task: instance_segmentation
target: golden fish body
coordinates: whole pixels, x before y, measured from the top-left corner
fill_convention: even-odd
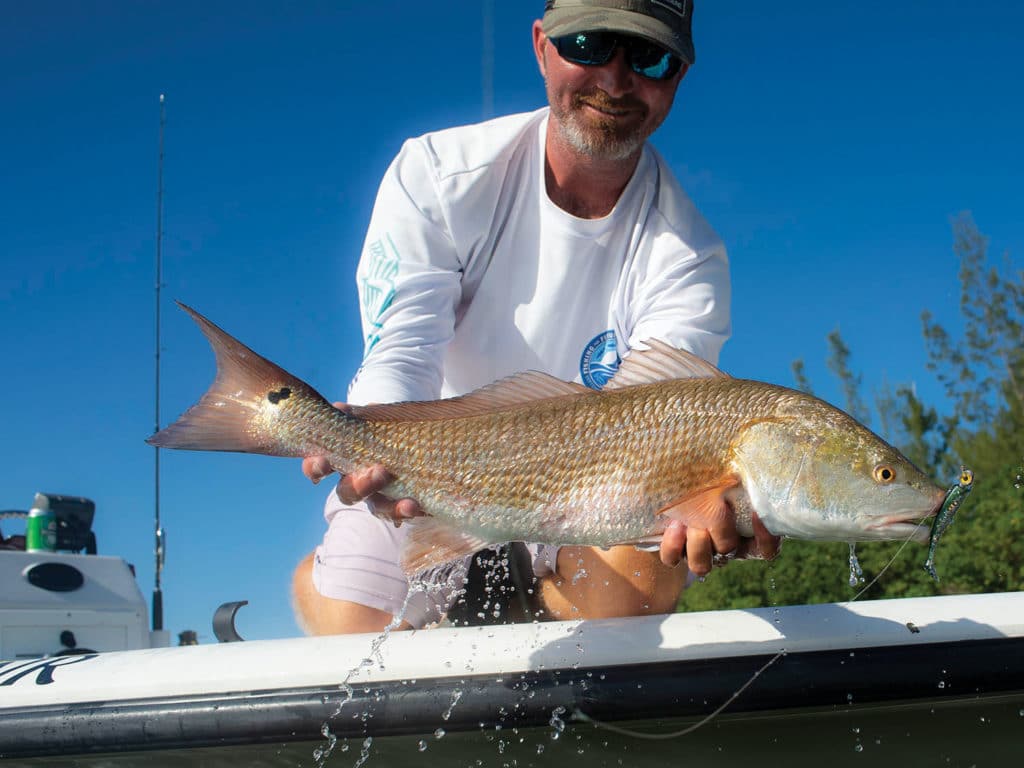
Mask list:
[[[748,535],[753,510],[772,533],[806,539],[850,541],[903,538],[916,532],[911,522],[936,512],[944,492],[890,446],[842,412],[813,397],[768,383],[733,379],[690,354],[656,342],[628,356],[617,375],[601,393],[537,373],[522,374],[451,400],[336,409],[308,386],[262,358],[187,307],[218,355],[218,377],[199,403],[149,442],[166,447],[254,452],[286,456],[324,455],[341,473],[374,463],[384,464],[395,479],[385,491],[390,497],[414,497],[429,516],[412,520],[402,566],[411,573],[466,555],[490,544],[513,540],[602,546],[656,541],[671,518],[704,528],[726,515],[735,515],[739,532]]]

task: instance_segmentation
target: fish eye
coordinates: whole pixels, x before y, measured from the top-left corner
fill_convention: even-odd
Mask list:
[[[873,477],[877,482],[885,484],[892,482],[896,476],[895,470],[890,466],[883,464],[878,464],[873,471]]]

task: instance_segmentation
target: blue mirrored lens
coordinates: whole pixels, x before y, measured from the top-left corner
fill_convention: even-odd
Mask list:
[[[667,52],[654,63],[645,65],[638,62],[634,59],[630,61],[632,69],[639,74],[645,77],[656,80],[665,79],[672,76],[678,71],[679,67],[673,60],[673,55]]]
[[[639,38],[626,38],[623,42],[626,46],[628,59],[631,67],[635,72],[651,79],[666,79],[676,74],[681,66],[681,60],[670,52],[659,45]]]
[[[649,79],[658,80],[669,79],[678,72],[682,64],[680,59],[660,46],[644,39],[602,31],[589,31],[550,39],[561,57],[573,63],[591,66],[603,66],[613,58],[617,46],[621,45],[625,50],[628,63],[633,71]]]
[[[570,62],[587,65],[603,65],[610,61],[614,53],[617,42],[616,36],[612,34],[603,32],[582,32],[575,34],[551,39],[560,56]]]

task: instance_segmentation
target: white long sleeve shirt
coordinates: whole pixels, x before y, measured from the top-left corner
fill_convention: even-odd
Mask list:
[[[715,363],[730,331],[728,262],[723,244],[684,192],[656,150],[646,144],[636,170],[612,212],[601,219],[579,219],[553,204],[546,193],[544,145],[548,109],[431,133],[406,142],[381,182],[357,274],[365,348],[364,361],[350,387],[349,403],[434,399],[462,394],[518,371],[537,370],[600,389],[631,346],[656,337]]]

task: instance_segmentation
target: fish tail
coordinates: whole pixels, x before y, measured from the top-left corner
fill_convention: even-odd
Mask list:
[[[214,382],[200,400],[173,423],[145,441],[157,447],[193,450],[246,452],[280,456],[303,456],[317,454],[316,446],[310,445],[309,430],[293,428],[322,413],[334,418],[345,418],[310,386],[259,355],[188,306],[177,303],[197,323],[211,345],[216,357],[217,371]]]

